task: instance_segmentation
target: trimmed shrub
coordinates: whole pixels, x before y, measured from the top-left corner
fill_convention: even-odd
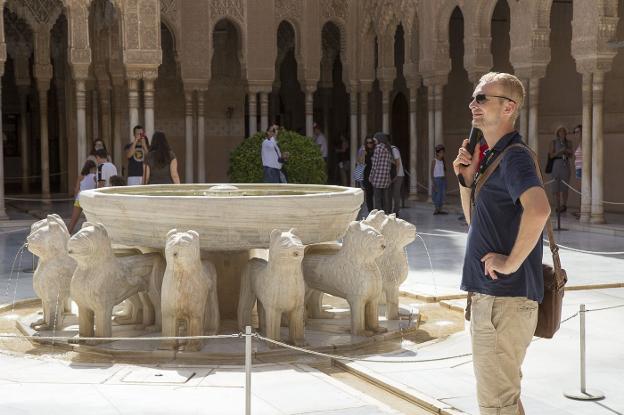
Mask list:
[[[288,161],[284,164],[283,169],[287,176],[289,183],[320,184],[325,184],[327,180],[325,169],[325,162],[322,157],[319,148],[311,138],[300,135],[293,131],[280,130],[277,139],[280,150],[290,154]],[[265,132],[259,132],[246,139],[235,149],[231,152],[230,159],[229,175],[231,183],[261,183],[263,179],[263,170],[261,158],[261,146],[265,136]]]

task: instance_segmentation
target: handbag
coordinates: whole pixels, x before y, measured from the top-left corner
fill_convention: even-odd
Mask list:
[[[356,163],[353,173],[353,180],[357,182],[361,182],[364,180],[364,176],[365,164]]]
[[[559,250],[554,238],[554,234],[552,224],[549,217],[546,226],[550,248],[553,260],[553,266],[546,264],[542,264],[542,270],[544,289],[544,294],[543,299],[538,308],[538,320],[534,335],[538,337],[547,338],[552,338],[558,330],[560,326],[565,284],[567,283],[567,276],[566,271],[562,268],[558,252]],[[495,170],[502,159],[506,151],[515,147],[521,147],[531,155],[540,181],[543,185],[543,177],[540,170],[536,154],[524,144],[514,144],[507,147],[492,163],[486,170],[483,175],[477,183],[475,189],[474,200],[487,179]],[[470,310],[472,293],[468,293],[465,315],[466,320],[470,321]]]

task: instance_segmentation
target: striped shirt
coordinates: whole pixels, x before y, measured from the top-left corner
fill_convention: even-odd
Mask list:
[[[575,158],[575,169],[582,169],[583,165],[582,149],[580,144],[579,144],[574,154]]]

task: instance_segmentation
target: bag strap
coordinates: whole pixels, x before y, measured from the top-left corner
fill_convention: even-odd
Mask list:
[[[521,143],[517,143],[508,146],[491,164],[477,182],[474,194],[474,199],[475,201],[481,189],[487,180],[496,169],[502,160],[506,152],[511,149],[520,147],[529,153],[534,163],[537,175],[542,186],[544,182],[543,177],[536,154],[533,150],[526,145]],[[566,281],[563,275],[559,254],[559,248],[555,241],[553,227],[549,216],[546,224],[546,228],[548,236],[550,250],[552,255],[557,287],[560,288],[564,286]]]

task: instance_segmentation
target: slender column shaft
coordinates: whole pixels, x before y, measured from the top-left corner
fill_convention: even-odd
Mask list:
[[[591,192],[592,196],[591,217],[591,223],[605,223],[603,207],[603,190],[604,156],[603,147],[604,143],[603,130],[603,118],[604,74],[600,72],[596,72],[593,76],[593,101],[592,140],[592,181]]]
[[[44,199],[50,197],[50,182],[49,159],[49,146],[48,123],[48,102],[47,95],[49,87],[49,80],[38,82],[39,102],[40,127],[41,175],[41,186],[42,196]]]
[[[248,119],[249,127],[249,133],[252,137],[257,131],[257,101],[255,92],[250,92],[248,95],[248,102],[249,108],[248,113],[249,121]]]
[[[197,97],[197,133],[198,173],[198,183],[206,183],[206,173],[205,150],[205,122],[204,95],[205,91],[201,90],[198,90]]]
[[[125,160],[125,154],[122,154],[122,150],[123,146],[122,141],[122,129],[121,122],[122,118],[123,92],[121,84],[114,84],[113,91],[113,159],[117,167],[117,169],[120,173]]]
[[[444,144],[443,127],[443,85],[436,85],[434,90],[435,92],[435,144]]]
[[[385,89],[381,91],[382,93],[382,131],[387,134],[391,133],[390,132],[389,114],[390,112],[390,89]]]
[[[0,219],[8,219],[5,208],[5,203],[4,198],[5,194],[4,183],[4,166],[3,145],[0,145]],[[3,127],[2,122],[2,96],[1,83],[0,86],[0,130],[1,132]],[[4,62],[1,63],[4,64]]]
[[[56,86],[57,106],[58,132],[59,142],[59,158],[60,172],[64,172],[60,176],[61,191],[67,191],[67,166],[67,153],[68,155],[67,146],[68,148],[67,141],[66,108],[65,85],[62,78],[55,81]]]
[[[144,97],[144,107],[145,133],[150,140],[154,132],[154,81],[151,79],[144,79],[143,81],[144,91],[143,89]]]
[[[185,183],[193,183],[193,111],[193,90],[185,91],[185,161]]]
[[[539,136],[538,119],[539,97],[539,78],[531,78],[529,81],[529,115],[528,138],[528,145],[539,155]]]
[[[28,94],[30,87],[28,86],[19,86],[18,89],[19,94],[20,116],[20,145],[21,159],[22,193],[28,193],[29,191],[29,159],[28,155],[29,145],[27,104]]]
[[[418,189],[417,184],[418,177],[417,172],[417,97],[418,93],[417,86],[413,85],[410,89],[409,114],[410,118],[410,140],[409,163],[409,170],[410,174],[409,185],[409,192],[410,198],[416,198]]]
[[[128,82],[129,123],[130,130],[128,135],[130,142],[134,136],[132,130],[135,126],[139,124],[139,103],[138,84],[138,80],[134,79],[129,79]]]
[[[583,124],[581,149],[583,158],[581,186],[581,206],[580,221],[586,223],[590,221],[591,216],[592,194],[592,137],[593,133],[592,128],[592,84],[593,78],[591,73],[583,74],[582,95],[583,104],[582,119]]]
[[[260,123],[262,132],[268,130],[268,94],[265,90],[259,93],[260,103]]]
[[[313,136],[313,106],[314,102],[313,98],[314,94],[314,89],[310,88],[306,88],[305,95],[305,114],[306,132],[306,136],[311,137]]]
[[[428,166],[430,166],[434,157],[435,140],[436,136],[435,129],[436,131],[435,118],[435,86],[431,85],[427,88],[428,110],[428,155]],[[432,179],[428,168],[428,175],[427,173],[428,181],[428,193],[430,197],[432,193]]]
[[[95,85],[94,88],[91,92],[92,119],[92,126],[91,124],[92,132],[92,139],[94,140],[103,138],[101,134],[100,127],[99,119],[100,115],[99,100],[99,95]]]
[[[366,136],[367,136],[368,132],[367,122],[368,118],[368,91],[361,91],[360,94],[360,143],[363,143]]]
[[[107,83],[100,85],[98,96],[99,96],[99,110],[101,122],[99,127],[100,133],[99,138],[103,139],[109,151],[113,149],[112,137],[111,130],[111,121],[110,102],[111,96],[110,90]]]
[[[86,159],[88,149],[87,145],[86,126],[86,96],[85,81],[79,78],[76,82],[75,94],[76,92],[76,108],[77,112],[76,116],[77,148],[77,164],[78,174],[79,174]]]
[[[357,156],[358,145],[357,130],[357,92],[353,89],[349,95],[350,101],[350,172],[353,172],[355,167]],[[353,179],[353,174],[350,175],[351,186],[355,186],[355,182]]]

